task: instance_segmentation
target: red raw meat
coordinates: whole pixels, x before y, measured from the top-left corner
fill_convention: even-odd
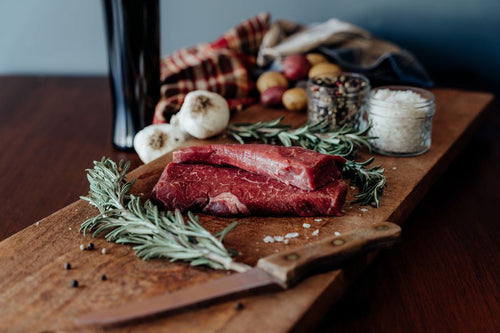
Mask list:
[[[152,199],[156,202],[163,204],[164,208],[168,210],[179,209],[183,211],[199,211],[218,216],[245,215],[287,215],[310,216],[340,216],[347,192],[347,184],[341,179],[334,180],[318,190],[312,191],[302,190],[265,176],[232,167],[224,167],[205,164],[190,164],[170,163],[164,171],[153,190]]]
[[[247,171],[264,175],[305,190],[314,190],[336,179],[341,178],[341,172],[345,163],[345,159],[339,156],[322,154],[299,147],[289,147],[260,144],[229,144],[225,145],[215,145],[195,146],[182,149],[173,153],[173,163],[203,163],[217,165],[230,165]]]

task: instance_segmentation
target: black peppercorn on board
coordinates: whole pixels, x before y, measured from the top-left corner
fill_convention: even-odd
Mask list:
[[[375,255],[363,256],[348,264],[342,269],[310,277],[294,288],[284,292],[263,294],[217,304],[167,316],[160,316],[118,327],[80,327],[71,319],[79,314],[143,299],[232,273],[161,260],[143,261],[137,258],[130,246],[108,243],[102,238],[85,237],[77,231],[84,220],[95,215],[97,211],[81,199],[43,219],[0,243],[0,331],[130,331],[155,332],[159,330],[203,332],[266,331],[280,332],[304,328],[318,320]],[[236,260],[254,266],[259,258],[288,249],[297,248],[325,237],[383,221],[402,223],[430,187],[457,154],[482,118],[482,111],[492,98],[489,94],[440,89],[435,91],[436,105],[431,149],[422,156],[407,158],[386,157],[377,155],[374,164],[384,166],[387,183],[380,208],[347,203],[344,207],[344,216],[332,218],[320,217],[267,217],[219,218],[203,215],[200,222],[212,232],[220,229],[236,219],[239,225],[226,237],[225,245],[239,252]],[[133,192],[147,197],[166,164],[171,160],[171,153],[131,172],[129,177],[137,179]],[[306,114],[269,109],[257,105],[233,115],[234,122],[270,120],[284,114],[286,122],[299,126],[306,120]],[[222,137],[211,141],[190,141],[185,145],[231,142],[230,138]],[[290,242],[268,241],[291,234]],[[348,198],[351,201],[356,188],[350,187]],[[367,158],[369,153],[361,153],[360,159]]]

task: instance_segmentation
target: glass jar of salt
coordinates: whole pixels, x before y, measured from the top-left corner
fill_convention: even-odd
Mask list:
[[[435,111],[434,97],[432,93],[423,89],[405,86],[385,86],[373,89],[369,101],[367,110],[362,118],[363,126],[367,126],[371,122],[372,126],[368,134],[377,138],[371,141],[374,151],[383,155],[396,156],[414,156],[422,154],[429,150],[431,143],[431,138],[432,122]]]

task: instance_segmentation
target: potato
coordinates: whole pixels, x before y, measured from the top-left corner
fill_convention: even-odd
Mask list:
[[[330,63],[320,63],[318,64],[313,66],[309,71],[308,76],[309,78],[316,77],[334,77],[338,76],[341,72],[341,68],[337,65]]]
[[[307,78],[308,72],[311,67],[310,63],[304,55],[300,54],[293,55],[287,56],[283,62],[283,72],[286,78],[292,81],[296,81],[302,79]]]
[[[260,96],[260,100],[262,105],[270,107],[277,107],[281,105],[282,103],[282,98],[283,94],[286,90],[286,88],[285,87],[275,86],[276,87],[271,87],[262,92]]]
[[[312,66],[316,65],[320,63],[328,62],[328,59],[323,55],[319,53],[310,53],[305,56],[311,65]]]
[[[276,71],[267,71],[260,75],[258,79],[257,80],[256,85],[259,92],[262,93],[269,88],[272,87],[278,86],[287,88],[288,86],[288,81],[286,77],[281,73]]]
[[[282,102],[284,106],[287,110],[294,111],[299,111],[305,109],[307,106],[307,94],[305,89],[296,87],[285,91],[282,97]]]

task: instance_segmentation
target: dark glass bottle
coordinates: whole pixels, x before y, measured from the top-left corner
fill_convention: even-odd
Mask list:
[[[121,150],[133,150],[133,137],[137,132],[152,122],[154,110],[160,94],[160,78],[159,5],[158,0],[103,0],[108,50],[109,74],[113,105],[113,146]]]

